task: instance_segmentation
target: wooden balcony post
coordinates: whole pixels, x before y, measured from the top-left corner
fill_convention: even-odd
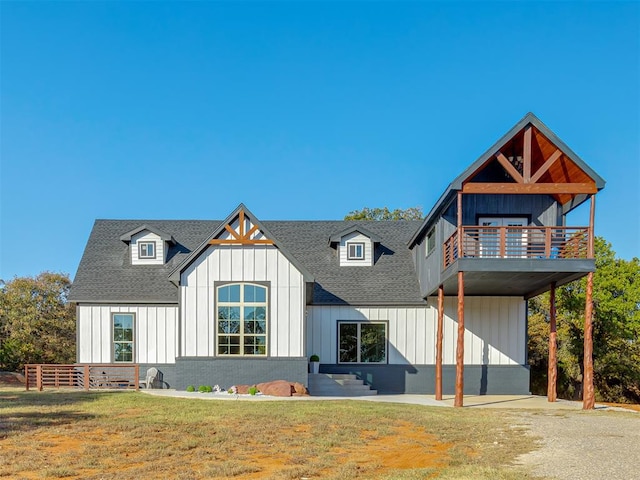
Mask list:
[[[462,191],[458,191],[457,196],[457,253],[456,258],[460,258],[463,257],[462,246],[462,224],[463,220],[462,205]]]
[[[556,294],[556,283],[552,281],[550,289],[550,309],[549,313],[550,319],[549,347],[548,360],[548,387],[547,392],[548,402],[555,402],[557,399],[557,345],[556,322],[556,302],[555,298]]]
[[[595,251],[594,253],[595,248],[594,241],[594,230],[595,208],[595,195],[591,195],[590,208],[590,215],[588,237],[588,242],[587,246],[588,254],[588,258],[595,258]]]
[[[551,228],[547,227],[545,229],[545,249],[544,258],[551,258],[551,253],[552,249],[551,245],[552,241]]]
[[[506,256],[506,227],[499,227],[499,258],[505,258]],[[511,255],[513,254],[511,251]]]
[[[438,289],[438,308],[437,329],[436,352],[436,367],[435,378],[436,382],[435,389],[435,400],[442,400],[442,354],[443,332],[444,304],[444,288],[441,284]]]
[[[456,360],[456,373],[455,396],[454,407],[463,407],[464,375],[464,335],[465,331],[464,322],[464,272],[460,271],[458,273],[458,303],[457,308],[458,324],[457,337]]]
[[[43,389],[42,374],[42,365],[37,365],[36,368],[36,387],[38,391],[42,391]]]
[[[84,388],[85,390],[89,390],[90,386],[90,369],[89,365],[84,364],[83,374]]]

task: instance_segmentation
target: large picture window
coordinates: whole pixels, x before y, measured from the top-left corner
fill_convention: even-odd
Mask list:
[[[267,296],[267,287],[260,285],[244,283],[223,285],[216,289],[217,301],[217,355],[267,355],[267,332],[268,324],[267,313],[268,309]]]
[[[134,362],[134,327],[135,319],[133,313],[112,313],[113,335],[113,354],[114,362]]]
[[[339,348],[339,363],[385,363],[387,359],[387,324],[383,322],[338,322]]]

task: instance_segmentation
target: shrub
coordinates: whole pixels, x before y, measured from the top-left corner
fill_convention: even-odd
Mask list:
[[[310,356],[310,362],[319,362],[320,360],[318,355],[314,354]]]
[[[189,385],[188,387],[187,385],[186,391],[189,392],[195,392],[195,387],[193,385]]]
[[[211,393],[213,390],[212,386],[202,385],[200,387],[199,385],[198,391],[202,393]]]
[[[257,387],[255,386],[251,386],[250,388],[249,386],[248,393],[251,395],[256,395],[258,392],[259,391]]]

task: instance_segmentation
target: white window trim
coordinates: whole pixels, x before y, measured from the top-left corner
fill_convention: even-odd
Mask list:
[[[136,355],[136,314],[131,312],[112,312],[111,315],[111,351],[112,355],[113,363],[135,363]],[[126,340],[118,341],[115,340],[115,316],[117,315],[128,316],[132,317],[132,340],[130,341]],[[115,345],[118,343],[122,343],[131,344],[132,356],[132,360],[116,360],[116,352]]]
[[[231,282],[217,285],[215,289],[215,307],[214,311],[215,319],[215,355],[222,357],[246,357],[251,358],[268,356],[269,352],[269,286],[263,284],[252,282]],[[218,317],[218,307],[226,307],[240,307],[241,314],[240,317],[240,330],[238,334],[218,333],[218,323],[220,320]],[[244,319],[242,314],[245,306],[250,307],[265,307],[265,330],[264,334],[258,334],[244,333]],[[244,336],[265,336],[265,354],[244,354]],[[224,353],[219,353],[219,338],[222,336],[237,336],[240,340],[240,354]],[[266,289],[265,296],[265,302],[244,302],[244,286],[251,285]],[[222,288],[231,286],[234,285],[240,285],[240,302],[223,302],[218,300],[219,290]]]
[[[364,261],[365,259],[365,242],[357,241],[356,241],[346,243],[347,255],[347,260]],[[354,247],[355,251],[358,245],[361,249],[361,256],[351,255],[351,247]]]
[[[156,254],[157,250],[155,241],[150,241],[147,240],[143,241],[139,241],[138,244],[138,258],[141,259],[156,259]],[[143,246],[147,246],[152,244],[153,248],[153,255],[143,255]],[[147,253],[148,251],[148,246],[147,248]]]

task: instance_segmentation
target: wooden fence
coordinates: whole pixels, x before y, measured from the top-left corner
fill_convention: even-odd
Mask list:
[[[35,388],[40,391],[46,388],[72,388],[88,390],[93,389],[139,389],[139,364],[68,364],[64,365],[52,364],[27,364],[25,368],[25,383],[26,389]]]

